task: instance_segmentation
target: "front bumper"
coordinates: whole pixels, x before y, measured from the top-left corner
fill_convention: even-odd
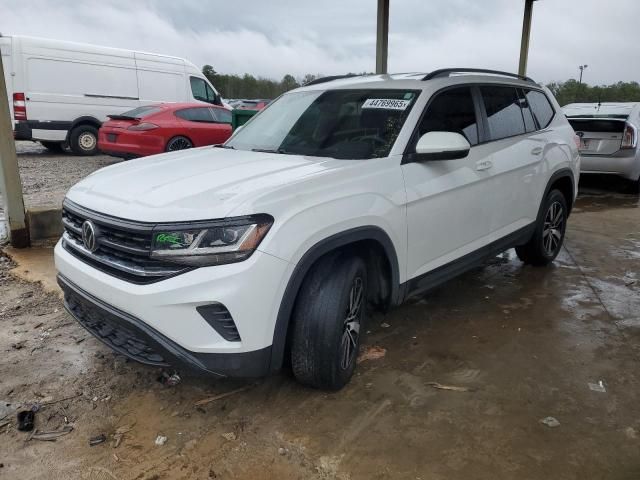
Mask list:
[[[196,373],[205,373],[221,376],[248,377],[259,377],[268,374],[271,355],[271,346],[256,351],[240,353],[212,354],[190,352],[151,328],[142,321],[103,302],[80,288],[64,277],[59,275],[58,282],[64,293],[64,305],[67,311],[86,329],[99,340],[117,352],[143,364],[159,367],[171,367]]]
[[[270,361],[276,318],[288,276],[294,268],[290,263],[259,251],[243,262],[233,264],[199,268],[155,283],[138,285],[117,278],[96,269],[66,251],[59,242],[55,250],[55,261],[70,313],[93,334],[116,350],[138,361],[159,365],[186,366],[193,370],[232,376],[261,376],[271,371]],[[196,309],[216,302],[225,306],[235,323],[240,337],[238,341],[226,340]],[[148,344],[161,357],[141,358],[135,347],[133,354],[110,340],[108,333],[112,328],[126,339],[130,334]],[[103,321],[107,329],[107,339],[99,334]]]

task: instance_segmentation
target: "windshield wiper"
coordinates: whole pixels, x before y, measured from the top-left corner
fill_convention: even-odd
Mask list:
[[[213,145],[214,148],[221,148],[230,149],[234,149],[236,148],[230,145],[218,144]]]
[[[286,154],[290,153],[283,149],[266,149],[258,148],[254,148],[250,151],[256,152],[267,153],[271,153]]]

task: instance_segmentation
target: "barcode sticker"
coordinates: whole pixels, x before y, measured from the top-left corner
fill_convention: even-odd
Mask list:
[[[405,110],[411,102],[409,100],[395,99],[367,99],[362,106],[363,109],[382,109],[401,110]]]

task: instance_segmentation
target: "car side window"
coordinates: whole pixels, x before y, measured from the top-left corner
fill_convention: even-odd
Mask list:
[[[478,144],[478,129],[476,111],[470,87],[450,89],[438,94],[431,101],[419,126],[419,135],[421,136],[428,132],[437,131],[453,132],[461,134],[467,139],[472,146]]]
[[[202,122],[211,123],[215,121],[208,107],[202,107],[200,108],[190,108],[176,111],[175,115],[180,118],[186,120],[196,122]]]
[[[232,123],[232,113],[226,109],[220,108],[216,108],[212,107],[211,110],[214,120],[219,123]]]
[[[547,127],[551,122],[555,114],[554,110],[545,94],[539,91],[533,90],[527,90],[526,95],[527,101],[537,121],[540,128],[543,129]]]
[[[537,127],[535,122],[534,117],[528,102],[522,90],[518,89],[519,100],[520,106],[522,110],[522,114],[524,119],[526,132],[528,133],[536,131]]]
[[[206,83],[204,79],[192,76],[190,79],[190,83],[193,96],[197,100],[209,103],[216,103],[216,95],[212,88]]]
[[[480,89],[484,103],[488,122],[489,132],[490,139],[493,141],[517,135],[524,134],[526,131],[521,107],[516,88],[507,86],[482,86]]]

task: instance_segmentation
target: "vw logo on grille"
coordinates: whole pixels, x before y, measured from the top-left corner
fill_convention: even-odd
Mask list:
[[[84,246],[87,250],[93,253],[97,250],[98,245],[96,235],[96,229],[94,225],[90,220],[86,220],[82,226],[82,238]]]

